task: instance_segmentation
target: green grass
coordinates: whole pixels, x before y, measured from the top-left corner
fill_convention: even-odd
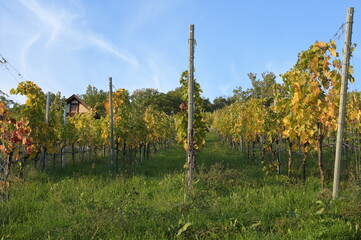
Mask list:
[[[344,182],[343,197],[336,201],[330,200],[327,190],[321,191],[319,187],[319,179],[311,176],[305,184],[290,182],[286,176],[266,176],[261,166],[246,160],[243,155],[219,143],[214,133],[209,133],[207,145],[197,156],[198,171],[195,178],[194,190],[186,203],[183,202],[185,181],[183,167],[186,155],[178,146],[163,150],[140,165],[126,167],[117,174],[109,173],[109,158],[99,159],[94,169],[89,163],[70,165],[63,169],[57,168],[42,172],[31,169],[26,173],[26,182],[13,184],[9,191],[9,200],[0,201],[0,239],[361,239],[361,208],[359,190]]]

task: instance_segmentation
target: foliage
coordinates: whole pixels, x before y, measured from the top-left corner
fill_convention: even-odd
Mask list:
[[[215,110],[223,108],[229,105],[233,102],[232,100],[223,96],[218,96],[220,97],[216,97],[213,101],[213,110]]]
[[[144,117],[148,133],[147,139],[148,139],[153,142],[160,142],[164,141],[168,139],[172,139],[174,135],[174,133],[173,129],[175,129],[174,125],[174,121],[172,117],[168,116],[166,113],[155,110],[150,106],[146,109],[146,111]]]
[[[77,143],[81,145],[82,146],[97,146],[101,145],[101,133],[99,121],[94,117],[94,113],[93,112],[90,112],[86,113],[80,114],[76,114],[72,117],[67,119],[74,127],[75,134],[77,137]]]
[[[4,103],[7,106],[5,107],[9,107],[15,104],[15,102],[11,99],[9,99],[9,96],[7,94],[0,90],[0,102]]]
[[[194,79],[194,136],[195,134],[194,141],[194,145],[195,149],[200,149],[205,143],[205,135],[208,130],[207,122],[205,121],[204,114],[202,107],[203,100],[201,96],[202,91],[199,84]],[[187,150],[187,137],[188,115],[186,110],[188,105],[186,105],[188,97],[188,71],[184,71],[181,75],[180,81],[181,87],[181,91],[183,100],[183,104],[181,106],[181,112],[177,114],[176,119],[177,137],[177,141],[182,144],[183,148]]]
[[[134,91],[130,97],[131,100],[134,105],[139,111],[144,112],[150,106],[158,111],[167,113],[169,115],[175,114],[179,112],[179,107],[182,102],[182,94],[180,88],[176,88],[175,90],[169,91],[166,93],[160,93],[158,90],[150,88],[144,88],[142,89],[138,89]]]
[[[6,108],[6,104],[0,101],[0,133],[1,131],[0,138],[0,152],[7,160],[11,156],[12,160],[19,160],[21,157],[22,147],[24,146],[25,154],[31,154],[33,150],[32,140],[30,136],[31,130],[29,126],[27,121],[23,119],[17,120],[11,117],[11,112]]]
[[[20,83],[16,89],[11,89],[10,92],[12,94],[20,94],[26,96],[27,98],[25,105],[22,109],[20,113],[22,117],[28,121],[28,125],[31,130],[30,135],[32,139],[32,143],[34,148],[36,152],[40,152],[42,147],[46,147],[51,151],[55,151],[53,144],[53,140],[56,139],[56,132],[52,130],[52,126],[47,123],[45,118],[46,100],[46,96],[40,87],[34,83],[30,81],[25,81]]]
[[[285,108],[289,109],[289,113],[283,119],[286,129],[283,133],[284,137],[290,137],[290,131],[297,131],[293,133],[299,137],[301,144],[307,143],[319,150],[317,139],[320,135],[325,136],[327,132],[335,129],[337,124],[337,112],[339,101],[338,94],[340,89],[340,85],[341,73],[340,75],[341,64],[340,60],[334,59],[331,64],[332,57],[337,57],[336,47],[335,43],[331,41],[330,43],[317,42],[306,51],[300,53],[298,62],[292,69],[283,75],[285,87],[284,91],[288,98],[285,102],[279,101],[279,105],[278,110]],[[322,131],[319,134],[318,130]],[[307,152],[309,147],[306,147]]]
[[[272,72],[265,72],[263,73],[262,74],[262,80],[257,80],[257,75],[253,73],[248,73],[248,77],[250,78],[252,84],[252,88],[248,90],[249,94],[249,97],[251,97],[259,99],[263,99],[265,105],[268,107],[273,103],[274,98],[274,94],[273,89],[279,85],[279,84],[276,83],[276,77],[274,73]]]
[[[106,110],[104,105],[107,99],[107,92],[104,91],[100,89],[99,91],[96,87],[89,85],[88,86],[86,90],[86,93],[81,96],[85,103],[86,102],[100,117],[104,117],[105,116],[105,112]]]

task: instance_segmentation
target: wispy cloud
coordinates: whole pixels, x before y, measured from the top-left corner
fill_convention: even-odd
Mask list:
[[[165,0],[156,0],[152,1],[144,1],[140,4],[138,4],[139,8],[136,14],[134,14],[134,18],[132,19],[130,24],[128,24],[128,31],[132,32],[149,23],[163,14],[179,5],[183,0],[171,0],[173,1]]]
[[[271,71],[269,72],[274,71],[274,64],[271,62],[267,62],[265,65],[266,72],[267,71]]]
[[[159,89],[161,87],[161,83],[157,75],[155,75],[154,77],[153,75],[153,79],[155,86],[155,88]]]
[[[230,66],[230,72],[232,81],[239,82],[241,78],[241,74],[239,72],[235,63],[232,63]]]
[[[223,85],[225,84],[218,86],[218,88],[222,96],[228,95],[230,91],[231,87],[228,85]]]
[[[29,50],[34,44],[35,43],[40,39],[41,35],[41,33],[37,33],[36,35],[30,37],[25,43],[22,48],[20,55],[20,60],[21,68],[26,70],[26,57]]]
[[[97,33],[84,29],[77,25],[76,19],[80,19],[80,16],[76,14],[72,14],[71,11],[62,8],[58,6],[52,8],[43,4],[35,0],[19,0],[23,5],[31,11],[41,22],[45,27],[42,32],[42,36],[49,38],[47,44],[50,45],[54,42],[59,41],[64,41],[64,38],[71,43],[68,45],[95,46],[101,50],[113,55],[135,67],[138,66],[138,62],[135,56],[125,51],[123,51],[118,48],[108,40],[101,37]],[[29,50],[32,44],[26,44],[25,49]],[[31,39],[35,39],[33,36]]]
[[[91,34],[85,38],[86,42],[87,40],[91,43],[97,47],[116,56],[132,65],[132,66],[136,67],[138,66],[138,62],[136,58],[132,55],[128,53],[125,51],[121,51],[114,46],[110,43],[103,39],[93,34]]]
[[[62,9],[57,9],[57,12],[51,10],[39,4],[39,2],[32,0],[20,0],[21,3],[30,10],[33,14],[39,18],[44,25],[48,27],[49,35],[49,40],[50,42],[56,40],[56,39],[61,32],[65,29],[66,25],[72,22],[76,17],[76,15],[71,14],[67,12]]]

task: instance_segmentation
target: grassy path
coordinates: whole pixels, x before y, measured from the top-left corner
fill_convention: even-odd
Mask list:
[[[194,192],[187,203],[183,203],[185,152],[176,146],[163,150],[142,165],[129,167],[118,174],[111,174],[108,170],[108,159],[97,162],[95,167],[88,164],[49,171],[45,173],[31,170],[27,175],[27,182],[13,185],[10,191],[10,201],[0,201],[0,239],[224,239],[361,239],[361,205],[350,198],[337,201],[332,201],[318,189],[318,180],[310,178],[306,185],[291,184],[285,176],[266,176],[259,165],[255,165],[246,161],[236,152],[220,144],[214,133],[208,133],[207,145],[198,155],[197,163],[199,167],[194,186]]]

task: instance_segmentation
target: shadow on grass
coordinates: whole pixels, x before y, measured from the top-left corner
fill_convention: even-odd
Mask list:
[[[126,163],[125,165],[120,155],[117,165],[119,170],[112,172],[110,164],[110,156],[103,157],[99,157],[93,162],[86,161],[73,163],[69,162],[65,168],[59,167],[51,167],[41,174],[38,170],[36,176],[41,181],[51,181],[55,182],[68,177],[73,177],[88,176],[102,178],[114,178],[118,175],[128,178],[136,176],[143,176],[149,178],[161,178],[168,174],[177,173],[182,173],[185,171],[184,166],[186,159],[186,153],[179,145],[175,144],[166,149],[162,149],[148,159],[144,160],[142,164],[138,163],[132,165]],[[197,154],[196,161],[198,171],[208,171],[215,164],[220,163],[228,169],[236,169],[244,171],[248,169],[246,174],[250,177],[259,177],[262,172],[261,167],[246,159],[243,153],[236,151],[220,142],[216,133],[210,131],[207,135],[206,144]]]
[[[111,171],[110,156],[99,157],[92,162],[87,161],[81,162],[69,163],[63,168],[59,166],[53,167],[51,166],[45,171],[29,169],[24,179],[35,178],[43,182],[48,181],[56,182],[69,177],[89,176],[103,178],[114,178],[118,175],[121,175],[126,178],[136,176],[155,177],[159,177],[176,172],[183,171],[183,167],[185,160],[186,153],[177,145],[173,145],[168,148],[160,150],[156,153],[151,155],[149,159],[145,159],[142,164],[138,163],[130,164],[124,163],[122,158],[118,159],[117,165],[118,167],[117,171]]]

